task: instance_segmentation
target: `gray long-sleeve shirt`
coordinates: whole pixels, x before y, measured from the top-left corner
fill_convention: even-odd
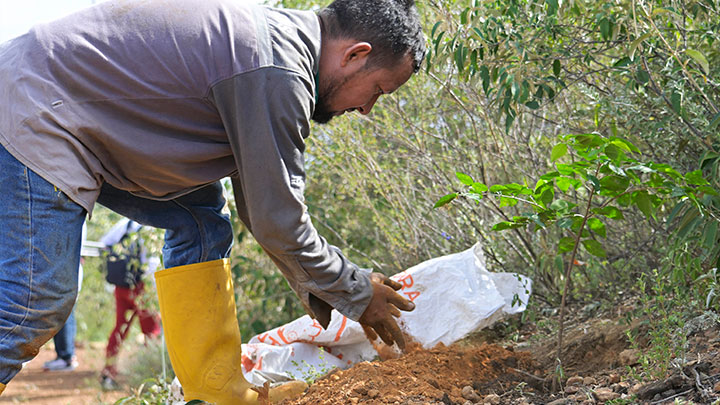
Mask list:
[[[274,9],[246,4],[237,0],[119,0],[103,3],[60,20],[34,27],[30,32],[0,46],[0,143],[14,156],[91,212],[103,182],[144,197],[165,200],[187,193],[227,176],[233,177],[239,211],[259,243],[268,252],[312,315],[327,318],[325,302],[356,321],[369,303],[372,291],[367,275],[319,236],[311,223],[304,202],[304,144],[315,103],[315,75],[318,69],[321,36],[318,18],[313,12]]]

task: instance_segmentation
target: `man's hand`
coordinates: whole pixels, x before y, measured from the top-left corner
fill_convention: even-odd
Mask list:
[[[402,284],[398,283],[379,273],[371,273],[370,278],[373,289],[373,296],[370,303],[360,318],[359,321],[369,339],[374,340],[379,336],[385,344],[390,346],[395,342],[401,350],[405,350],[405,340],[401,331],[394,318],[401,315],[400,310],[411,311],[415,308],[415,304],[395,292],[401,289]]]

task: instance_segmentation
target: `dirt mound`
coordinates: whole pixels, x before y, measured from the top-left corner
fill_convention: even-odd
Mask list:
[[[563,355],[563,366],[568,373],[585,374],[593,373],[603,369],[613,369],[619,366],[629,365],[622,362],[620,353],[629,348],[629,342],[625,331],[638,325],[629,326],[615,321],[604,319],[591,319],[591,320],[567,327]],[[556,363],[557,351],[557,338],[549,338],[542,343],[531,347],[536,359],[544,369],[552,370]]]
[[[413,349],[401,358],[377,362],[363,362],[347,370],[337,371],[315,382],[304,396],[296,400],[283,402],[284,405],[342,405],[362,403],[385,404],[401,403],[406,404],[450,403],[463,403],[468,399],[463,397],[485,393],[487,387],[521,379],[516,369],[532,370],[533,366],[530,354],[517,352],[494,345],[484,344],[476,347],[466,347],[458,345],[447,347],[441,345],[431,350]]]

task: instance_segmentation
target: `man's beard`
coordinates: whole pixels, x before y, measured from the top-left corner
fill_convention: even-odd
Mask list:
[[[312,116],[312,120],[320,124],[327,124],[334,116],[334,112],[330,111],[329,106],[327,102],[328,98],[323,96],[319,92],[318,96],[318,100],[316,102],[315,108]]]
[[[312,116],[312,120],[320,124],[327,124],[334,116],[335,118],[337,112],[330,110],[330,101],[335,98],[338,89],[358,73],[357,72],[350,75],[350,77],[346,77],[340,80],[336,80],[335,78],[331,77],[327,86],[322,87],[318,84],[319,88],[315,108]]]

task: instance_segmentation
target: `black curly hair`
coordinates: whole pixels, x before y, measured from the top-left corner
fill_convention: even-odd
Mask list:
[[[425,55],[425,41],[414,0],[336,0],[318,13],[323,22],[326,33],[332,39],[352,39],[370,43],[373,48],[365,68],[386,68],[394,66],[407,56],[411,58],[415,73],[419,70]]]

